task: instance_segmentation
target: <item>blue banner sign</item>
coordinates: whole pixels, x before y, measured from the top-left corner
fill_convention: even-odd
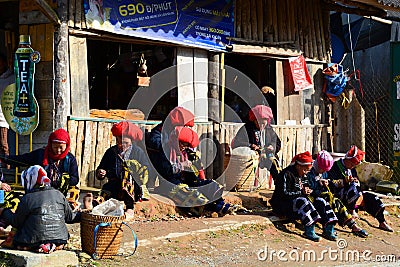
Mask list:
[[[228,45],[227,37],[234,37],[234,11],[233,0],[177,0],[173,1],[145,0],[84,0],[85,14],[87,24],[89,28],[97,29],[115,33],[160,41],[164,41],[209,49],[224,50],[227,43]]]

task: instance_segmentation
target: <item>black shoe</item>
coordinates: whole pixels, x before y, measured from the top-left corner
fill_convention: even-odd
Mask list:
[[[352,231],[353,234],[357,236],[365,238],[368,237],[368,233],[364,230],[362,229],[358,231]]]

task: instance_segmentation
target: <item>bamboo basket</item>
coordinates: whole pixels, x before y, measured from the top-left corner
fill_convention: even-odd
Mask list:
[[[90,213],[82,213],[81,224],[81,240],[82,250],[92,256],[93,258],[104,259],[108,258],[109,259],[113,258],[118,252],[123,234],[122,225],[126,215],[118,216],[109,216],[93,215]],[[109,223],[109,226],[99,227],[96,236],[96,244],[94,244],[94,235],[95,227],[101,223]]]
[[[256,172],[259,161],[258,158],[258,154],[240,155],[236,155],[232,154],[229,158],[229,163],[226,170],[226,190],[247,191],[252,191],[258,188],[255,182],[256,176]]]

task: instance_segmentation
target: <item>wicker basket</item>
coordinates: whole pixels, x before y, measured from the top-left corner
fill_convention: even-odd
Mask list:
[[[258,188],[256,184],[255,186],[256,171],[258,164],[258,155],[231,155],[230,158],[229,164],[226,170],[226,189],[229,190],[233,189],[239,191],[252,191]]]
[[[104,259],[107,258],[113,258],[118,252],[120,245],[123,233],[122,225],[126,215],[120,216],[107,216],[93,215],[89,213],[82,213],[81,224],[81,239],[82,251],[86,252],[94,258]],[[94,244],[94,235],[95,227],[101,223],[109,223],[109,226],[99,227],[96,236],[96,244]]]

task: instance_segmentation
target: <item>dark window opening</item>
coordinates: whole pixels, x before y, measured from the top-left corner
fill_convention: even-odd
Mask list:
[[[251,92],[255,89],[249,87],[247,88],[240,88],[241,94],[245,95],[250,103],[250,106],[245,103],[239,96],[228,89],[225,96],[226,104],[235,110],[243,122],[246,121],[249,109],[258,104],[266,104],[270,106],[275,116],[275,122],[276,120],[277,109],[276,90],[276,73],[275,60],[246,55],[228,54],[227,53],[225,63],[227,65],[238,70],[243,73],[251,79],[262,93],[264,97],[263,99],[258,99]],[[274,94],[271,91],[267,92],[268,87],[273,90]]]
[[[89,99],[90,109],[99,109],[103,110],[114,109],[127,109],[127,108],[132,97],[138,88],[137,78],[139,63],[142,57],[146,60],[147,74],[150,77],[154,74],[166,68],[172,66],[174,58],[174,48],[162,46],[124,43],[120,43],[108,41],[88,40],[88,57]],[[157,103],[149,117],[151,119],[160,119],[169,108],[177,103],[177,98],[172,92],[162,97]]]

